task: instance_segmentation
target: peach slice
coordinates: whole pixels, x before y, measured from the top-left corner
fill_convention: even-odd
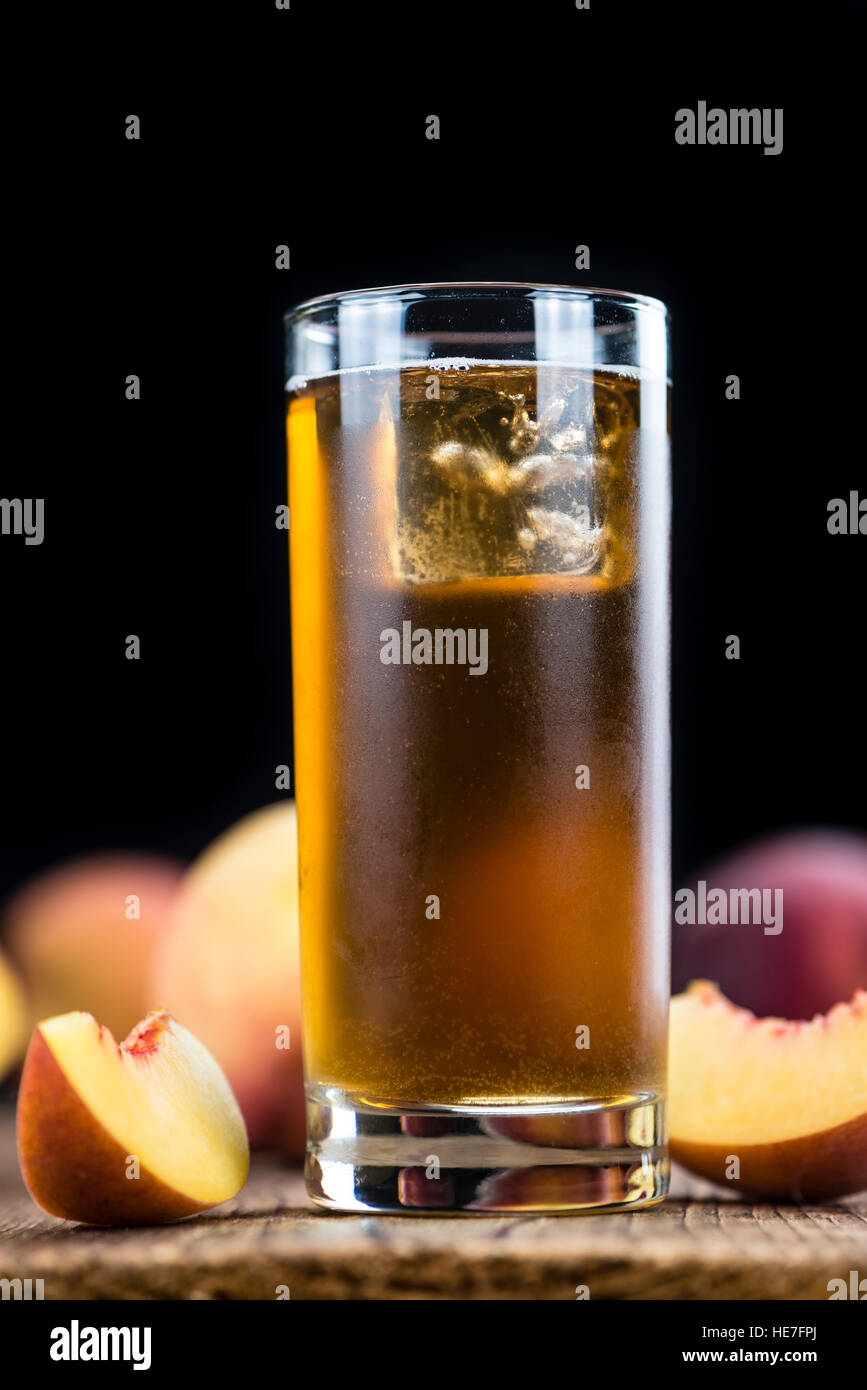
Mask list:
[[[241,1113],[226,1078],[206,1048],[163,1009],[148,1014],[121,1044],[88,1013],[74,1012],[44,1020],[34,1031],[24,1064],[19,1093],[17,1122],[19,1157],[24,1180],[35,1202],[51,1215],[97,1224],[138,1224],[171,1220],[209,1208],[237,1194],[246,1179],[249,1160],[247,1137]]]
[[[842,1003],[809,1022],[762,1018],[731,1004],[711,982],[701,980],[672,1000],[670,1055],[670,1144],[672,1157],[692,1171],[715,1182],[782,1199],[820,1200],[856,1192],[867,1186],[867,992],[857,990],[850,1004]],[[731,1159],[739,1160],[739,1177],[726,1175],[737,1171]]]

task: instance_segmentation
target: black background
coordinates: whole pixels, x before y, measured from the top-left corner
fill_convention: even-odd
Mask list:
[[[500,279],[597,285],[659,295],[673,311],[674,415],[673,687],[675,882],[719,850],[777,824],[864,824],[863,537],[827,534],[827,500],[867,489],[861,403],[860,186],[863,28],[860,5],[674,7],[560,0],[530,5],[341,5],[294,0],[288,13],[260,4],[191,7],[188,15],[131,6],[76,19],[63,75],[50,77],[32,51],[16,55],[33,78],[12,122],[8,179],[16,181],[6,288],[26,290],[27,310],[14,331],[5,412],[20,434],[3,459],[2,496],[45,497],[45,544],[2,537],[3,809],[1,892],[56,858],[96,848],[131,846],[193,854],[239,814],[275,798],[274,766],[291,760],[287,534],[274,528],[275,509],[285,498],[281,316],[291,305],[318,292],[430,279]],[[680,147],[674,141],[675,110],[697,105],[784,107],[784,153],[772,158],[755,147]],[[124,400],[126,374],[142,376],[142,401]],[[125,116],[141,116],[142,141],[124,139]],[[274,269],[277,244],[291,245],[292,270]],[[590,245],[591,270],[574,270],[576,244]],[[727,374],[740,375],[742,400],[724,399]],[[741,636],[741,661],[724,659],[728,633]],[[141,661],[124,658],[128,633],[141,636]],[[442,121],[440,142],[424,138],[429,113]]]

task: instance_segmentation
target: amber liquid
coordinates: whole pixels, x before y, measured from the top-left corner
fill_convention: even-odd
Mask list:
[[[307,1081],[378,1105],[439,1105],[571,1102],[664,1091],[667,987],[667,646],[664,383],[556,366],[445,366],[351,372],[298,385],[288,407],[296,776],[300,831],[304,1046]],[[384,664],[383,632],[485,629],[489,664],[483,675],[467,664]],[[642,412],[662,426],[642,427]]]

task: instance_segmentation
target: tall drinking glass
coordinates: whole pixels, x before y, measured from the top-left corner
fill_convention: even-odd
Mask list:
[[[403,286],[331,295],[302,305],[287,316],[287,389],[296,784],[299,819],[304,1056],[308,1103],[307,1187],[316,1202],[342,1210],[564,1210],[632,1207],[658,1201],[667,1190],[666,1122],[669,878],[668,596],[669,492],[667,315],[662,303],[639,295],[555,286],[483,283]]]

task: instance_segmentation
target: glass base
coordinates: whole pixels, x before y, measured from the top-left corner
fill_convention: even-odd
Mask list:
[[[306,1182],[309,1195],[317,1204],[339,1211],[446,1214],[450,1212],[566,1212],[631,1210],[661,1201],[669,1189],[665,1102],[656,1095],[632,1095],[568,1105],[453,1106],[396,1108],[371,1104],[333,1088],[308,1088]]]

